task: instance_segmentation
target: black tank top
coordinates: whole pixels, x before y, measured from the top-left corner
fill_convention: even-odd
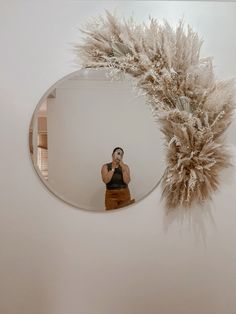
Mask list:
[[[120,166],[117,168],[115,168],[113,175],[110,181],[106,185],[107,189],[111,190],[112,189],[117,189],[126,188],[128,186],[123,180],[123,176],[121,167]],[[110,171],[112,168],[112,163],[108,163],[107,166],[108,171]]]

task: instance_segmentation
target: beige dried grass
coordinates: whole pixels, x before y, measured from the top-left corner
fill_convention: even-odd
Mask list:
[[[235,104],[235,88],[233,80],[223,81],[216,81],[213,69],[212,58],[200,58],[200,49],[203,42],[188,24],[186,31],[182,19],[174,30],[166,21],[162,24],[158,23],[156,19],[149,17],[150,24],[137,25],[132,17],[122,22],[113,14],[106,10],[106,17],[99,16],[86,23],[80,31],[87,36],[78,43],[74,44],[74,51],[76,55],[76,62],[81,63],[84,68],[98,68],[103,67],[109,69],[111,77],[120,72],[128,74],[135,79],[136,87],[146,95],[148,104],[150,104],[154,118],[159,123],[166,140],[166,158],[167,166],[162,181],[163,195],[167,209],[171,210],[181,206],[187,208],[211,199],[213,194],[219,187],[219,172],[230,165],[230,155],[222,135],[231,123]]]

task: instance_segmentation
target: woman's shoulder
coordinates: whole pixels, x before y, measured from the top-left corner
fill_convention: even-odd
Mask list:
[[[129,168],[128,164],[124,163],[124,166]]]
[[[112,162],[106,162],[108,163],[104,163],[102,166],[102,168],[105,167],[110,167],[112,164]]]

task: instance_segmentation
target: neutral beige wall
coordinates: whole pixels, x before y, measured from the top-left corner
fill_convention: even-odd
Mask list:
[[[203,55],[215,55],[216,72],[223,78],[236,75],[235,46],[236,3],[156,2],[120,2],[36,1],[0,1],[0,40],[1,44],[0,73],[0,142],[1,148],[0,183],[0,313],[7,314],[155,314],[234,314],[236,306],[235,292],[236,282],[235,223],[236,219],[235,206],[236,199],[235,181],[230,185],[224,185],[214,199],[212,209],[217,229],[212,228],[210,221],[206,216],[207,243],[205,248],[196,242],[187,225],[173,224],[167,235],[163,231],[163,207],[159,204],[160,190],[156,190],[141,202],[127,209],[111,213],[90,213],[72,208],[52,196],[40,182],[32,167],[28,151],[28,128],[33,110],[45,90],[60,78],[74,70],[69,43],[79,39],[77,27],[94,13],[102,13],[103,9],[116,7],[126,17],[134,12],[135,19],[141,22],[150,13],[158,18],[166,17],[173,24],[184,12],[186,20],[204,37]],[[230,129],[231,139],[235,145],[235,122]]]

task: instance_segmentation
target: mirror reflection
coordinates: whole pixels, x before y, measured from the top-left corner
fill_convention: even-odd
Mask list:
[[[164,168],[164,152],[162,152],[162,136],[143,95],[138,95],[127,75],[123,75],[120,79],[112,80],[107,74],[106,69],[82,69],[63,78],[49,88],[36,107],[31,122],[29,132],[29,150],[34,167],[41,180],[52,193],[67,203],[78,208],[96,211],[106,211],[129,206],[141,200],[155,188],[162,175]]]

